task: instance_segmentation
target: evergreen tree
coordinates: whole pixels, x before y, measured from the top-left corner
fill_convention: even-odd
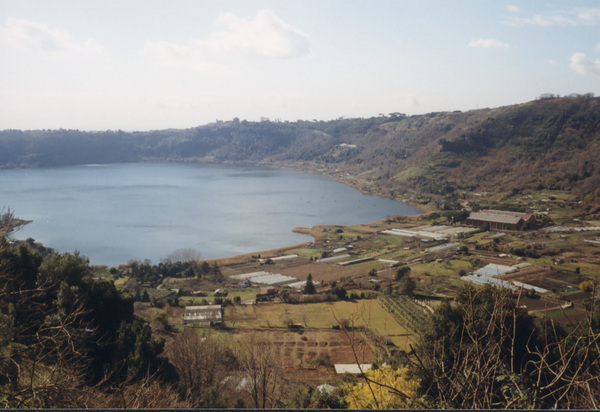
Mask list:
[[[303,290],[303,293],[306,294],[314,294],[316,293],[316,289],[313,282],[312,276],[313,275],[309,273],[307,278],[305,286]]]

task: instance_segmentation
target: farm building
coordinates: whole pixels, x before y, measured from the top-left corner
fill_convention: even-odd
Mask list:
[[[253,283],[257,283],[263,285],[281,285],[292,282],[297,280],[296,278],[279,274],[267,274],[269,275],[264,275],[252,278],[249,280]]]
[[[201,306],[186,306],[183,321],[184,325],[194,324],[199,325],[214,325],[223,322],[221,305],[203,305]]]
[[[489,264],[468,275],[461,278],[464,281],[482,285],[485,284],[489,284],[496,286],[514,290],[518,290],[522,288],[526,290],[533,290],[538,293],[545,293],[550,292],[546,289],[516,281],[506,281],[499,278],[501,275],[513,272],[520,268],[516,266],[507,266],[495,264]]]
[[[435,226],[423,226],[406,229],[399,229],[395,228],[381,231],[380,233],[406,237],[431,239],[440,241],[455,237],[458,238],[464,237],[477,229],[475,229],[457,226],[456,227],[444,225],[437,225]]]
[[[531,222],[535,222],[535,216],[532,214],[520,213],[507,211],[493,210],[483,210],[479,212],[472,212],[466,222],[469,225],[481,227],[488,225],[490,229],[503,230],[519,230],[526,223]]]

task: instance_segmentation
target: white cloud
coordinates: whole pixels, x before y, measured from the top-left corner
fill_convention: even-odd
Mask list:
[[[544,14],[535,14],[529,17],[516,17],[512,16],[507,19],[506,23],[512,25],[526,25],[549,26],[557,25],[566,26],[595,25],[600,24],[600,8],[574,8],[576,9],[564,10],[559,10],[552,13]]]
[[[230,70],[218,64],[211,63],[205,54],[202,48],[196,44],[185,45],[177,44],[165,41],[147,41],[143,48],[139,53],[141,57],[149,59],[154,63],[161,66],[174,67],[209,72],[216,75],[223,75],[229,73]]]
[[[238,17],[230,13],[221,13],[215,23],[222,29],[212,33],[209,38],[204,44],[214,50],[230,54],[248,57],[275,58],[294,58],[312,54],[308,36],[300,30],[285,22],[270,10],[261,10],[253,19]]]
[[[494,39],[476,39],[478,40],[473,40],[468,43],[469,48],[470,47],[493,48],[508,48],[509,46],[508,44]]]
[[[520,12],[520,9],[516,6],[512,5],[508,5],[507,4],[506,9],[511,12],[516,13]]]
[[[592,74],[600,76],[600,59],[593,60],[587,57],[586,53],[574,53],[570,58],[570,68],[576,73],[581,75],[585,75]]]
[[[69,33],[59,28],[52,28],[40,23],[21,19],[9,18],[0,27],[0,45],[12,48],[52,54],[63,53],[75,53],[93,55],[102,53],[102,48],[98,43],[90,39],[83,42],[79,42],[73,39]]]
[[[194,54],[193,50],[188,47],[164,41],[151,42],[149,40],[145,45],[141,52],[142,55],[167,62],[170,62],[189,59],[190,56]]]

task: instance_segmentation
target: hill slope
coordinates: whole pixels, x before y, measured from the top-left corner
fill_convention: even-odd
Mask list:
[[[30,131],[7,130],[0,132],[0,167],[42,167],[79,164],[150,161],[194,161],[248,163],[315,171],[339,178],[365,191],[393,197],[401,193],[419,193],[444,194],[458,189],[507,191],[534,188],[573,190],[585,200],[600,200],[600,99],[587,96],[545,99],[506,107],[465,112],[447,112],[413,116],[394,114],[366,119],[341,119],[324,122],[249,122],[236,119],[190,129],[126,133],[121,131],[85,132],[74,130]]]

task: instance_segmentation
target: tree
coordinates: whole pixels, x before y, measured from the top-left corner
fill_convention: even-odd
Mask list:
[[[41,275],[39,269],[43,261],[20,246],[14,248],[1,238],[0,243],[0,405],[6,408],[30,408],[75,407],[81,399],[81,386],[85,383],[90,362],[90,345],[98,337],[89,332],[91,325],[87,317],[85,285],[71,285],[57,276]]]
[[[239,358],[245,373],[245,377],[249,383],[249,390],[254,407],[262,409],[271,408],[275,405],[281,395],[280,391],[281,385],[279,374],[279,361],[275,356],[272,345],[269,342],[257,341],[253,339],[247,344],[242,346]]]
[[[403,295],[413,296],[411,295],[413,295],[415,290],[416,290],[416,283],[412,278],[408,277],[407,278],[403,278],[400,282],[398,292]]]
[[[146,372],[154,373],[158,370],[160,363],[158,357],[162,352],[164,348],[164,339],[155,339],[152,335],[150,326],[147,322],[137,316],[132,322],[123,322],[118,330],[116,358],[115,364],[123,364],[123,373],[118,373],[129,379],[135,379],[142,378]]]
[[[389,366],[382,366],[376,369],[372,368],[365,372],[365,378],[366,384],[346,385],[347,394],[346,400],[350,409],[410,409],[421,405],[418,395],[418,391],[420,383],[418,379],[410,376],[408,368],[404,368],[394,369]]]
[[[520,310],[508,291],[488,286],[479,289],[469,285],[460,290],[455,307],[445,302],[435,310],[415,351],[417,359],[413,364],[422,382],[422,390],[440,406],[464,409],[485,409],[530,407],[531,395],[525,384],[524,374],[531,358],[530,352],[537,347],[537,337],[534,318]]]
[[[399,268],[398,268],[396,272],[395,279],[396,281],[400,281],[403,278],[409,273],[410,273],[411,269],[409,266],[403,266]]]
[[[182,248],[184,249],[179,249],[173,252],[168,256],[167,260],[172,263],[178,262],[187,263],[195,263],[199,261],[201,257],[201,253],[198,250],[190,248]]]
[[[212,266],[210,271],[212,275],[212,279],[214,283],[217,283],[223,280],[223,276],[220,269],[215,261]]]
[[[214,391],[226,375],[228,370],[233,369],[237,362],[230,349],[220,340],[212,336],[201,336],[195,329],[184,329],[168,346],[166,350],[170,361],[174,366],[180,381],[181,388],[186,399],[195,407],[225,407],[223,396],[214,397],[214,394],[220,394],[218,390]]]
[[[200,272],[202,275],[206,275],[210,273],[210,266],[208,262],[204,261],[203,261],[200,268]]]
[[[0,236],[0,405],[5,408],[58,408],[128,406],[126,399],[138,399],[129,405],[144,405],[142,398],[150,399],[144,388],[153,387],[156,394],[165,393],[158,384],[159,369],[166,364],[158,356],[162,351],[162,342],[152,337],[149,324],[133,315],[133,300],[129,296],[118,291],[112,282],[93,280],[87,258],[74,254],[51,253],[43,257],[36,251],[31,251],[25,244],[11,245]]]
[[[338,297],[338,299],[343,300],[346,298],[347,294],[347,292],[345,288],[340,286],[338,286],[332,289],[332,293]]]
[[[316,289],[313,283],[312,275],[309,273],[307,278],[306,283],[303,289],[303,293],[306,294],[314,294],[316,293]]]

